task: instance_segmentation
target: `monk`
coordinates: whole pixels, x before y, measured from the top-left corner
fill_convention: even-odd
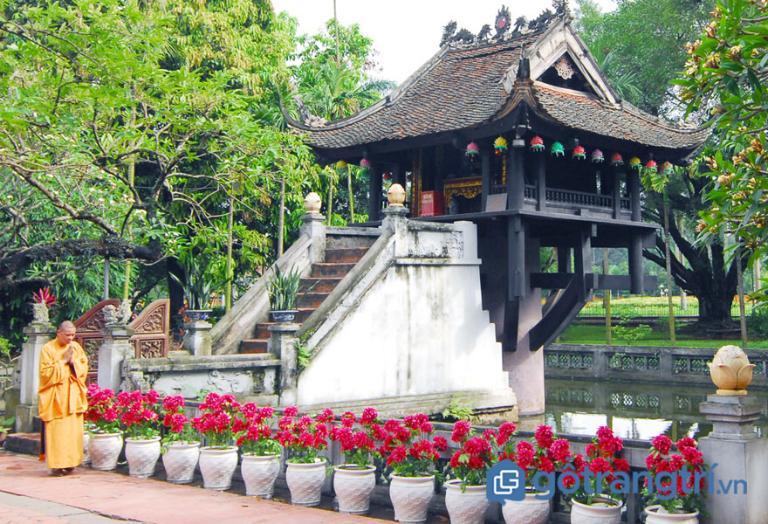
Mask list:
[[[74,339],[76,332],[75,325],[69,321],[64,321],[59,325],[55,338],[44,345],[41,351],[39,375],[39,416],[43,423],[43,437],[42,442],[43,452],[52,474],[58,476],[70,474],[83,460],[83,451],[84,413],[87,409],[86,380],[88,369],[87,357],[83,349]]]

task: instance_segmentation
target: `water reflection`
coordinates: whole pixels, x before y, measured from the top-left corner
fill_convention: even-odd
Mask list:
[[[711,425],[704,422],[704,417],[698,413],[698,406],[714,389],[692,386],[671,386],[602,381],[598,382],[555,379],[546,379],[546,423],[552,425],[559,433],[586,435],[595,435],[597,428],[602,425],[608,425],[622,438],[647,440],[661,433],[665,433],[676,439],[687,434],[697,439],[711,432]],[[768,391],[755,391],[751,393],[763,401],[762,415],[756,426],[759,435],[768,435]]]

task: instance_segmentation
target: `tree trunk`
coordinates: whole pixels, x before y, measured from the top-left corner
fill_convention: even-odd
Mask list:
[[[735,290],[709,289],[695,294],[699,302],[699,322],[703,324],[726,324],[731,322],[731,305],[736,292]]]

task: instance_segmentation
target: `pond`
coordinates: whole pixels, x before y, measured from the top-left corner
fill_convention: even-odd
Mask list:
[[[546,403],[545,422],[555,428],[559,433],[594,436],[599,426],[608,425],[622,438],[647,440],[661,433],[668,433],[674,440],[687,434],[696,438],[705,436],[712,430],[698,410],[699,403],[705,400],[707,395],[715,392],[712,387],[680,386],[630,383],[626,382],[546,379]],[[750,393],[761,399],[763,405],[761,418],[757,421],[756,428],[759,436],[768,436],[768,391],[755,390]]]

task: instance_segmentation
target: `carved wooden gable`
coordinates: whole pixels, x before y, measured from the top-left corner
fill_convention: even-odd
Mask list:
[[[136,353],[135,358],[154,358],[167,356],[169,348],[170,312],[170,299],[160,299],[153,302],[143,310],[139,316],[128,325],[133,334],[131,341]]]
[[[100,302],[84,314],[74,322],[77,331],[75,339],[84,349],[88,358],[89,369],[88,378],[88,382],[95,382],[98,370],[98,352],[104,338],[103,331],[105,323],[103,309],[109,305],[119,308],[120,302],[118,299],[107,299]]]

